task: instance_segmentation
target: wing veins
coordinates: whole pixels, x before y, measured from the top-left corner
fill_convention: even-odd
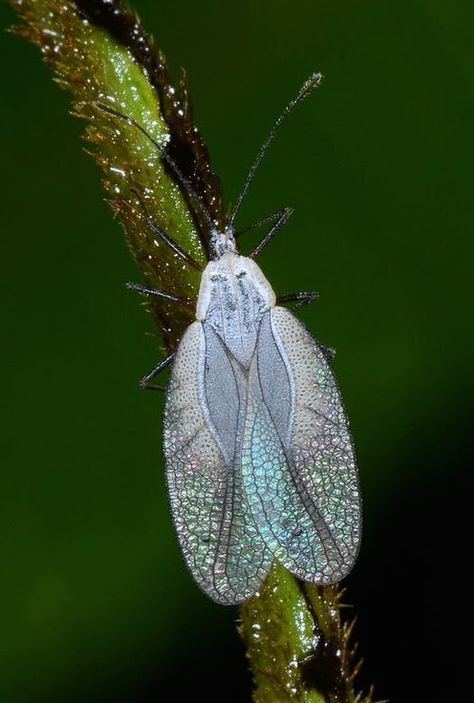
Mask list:
[[[326,532],[340,557],[343,558],[341,551],[326,522],[317,504],[312,500],[308,490],[304,483],[299,482],[295,474],[295,470],[294,463],[288,455],[286,447],[280,435],[264,396],[259,367],[258,340],[256,349],[257,359],[256,369],[257,371],[257,377],[263,403],[271,420],[285,457],[291,479],[294,486],[303,503],[304,507],[319,535],[321,530],[317,522],[318,519],[322,525],[322,529]],[[275,338],[271,324],[270,329],[273,341],[283,364],[289,380],[290,380],[287,367]],[[330,561],[325,541],[321,539],[321,543],[328,562]],[[313,511],[308,509],[308,501],[314,509]]]
[[[341,424],[337,422],[330,418],[319,410],[305,403],[300,403],[295,404],[299,408],[303,408],[312,412],[320,417],[332,425],[336,428],[341,429]]]
[[[236,450],[234,445],[234,453],[229,464],[225,464],[227,473],[218,533],[218,537],[214,553],[214,557],[212,570],[213,582],[215,590],[219,592],[216,581],[216,569],[218,557],[224,537],[224,530],[223,528],[229,500],[228,495],[231,488],[232,490],[230,504],[230,519],[228,532],[226,536],[226,546],[228,545],[230,536],[232,530],[234,515],[235,493],[234,488],[235,486],[234,473],[231,466],[235,466],[236,456]],[[231,361],[234,357],[232,356],[220,337],[217,335],[232,372],[238,399],[238,416],[240,419],[241,405],[241,399],[235,370]],[[224,565],[225,573],[228,574],[227,565],[228,567],[229,550],[225,548],[224,561]],[[221,449],[223,459],[224,455]]]
[[[177,446],[177,451],[181,451],[186,448],[190,446],[190,445],[196,438],[199,434],[202,429],[205,425],[205,424],[204,420],[199,426],[197,430],[188,438],[187,438],[185,442],[178,447]]]

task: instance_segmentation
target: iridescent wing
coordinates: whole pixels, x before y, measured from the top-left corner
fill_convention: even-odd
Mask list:
[[[245,381],[241,368],[230,356],[219,337],[206,323],[194,322],[188,329],[179,345],[171,374],[164,419],[164,448],[167,480],[175,526],[186,561],[196,581],[209,596],[220,603],[230,604],[240,602],[255,594],[270,569],[271,556],[260,536],[245,496],[240,468],[242,431],[245,418]]]
[[[242,464],[244,483],[260,534],[275,559],[300,578],[321,584],[336,583],[350,570],[357,555],[360,538],[360,502],[353,450],[346,417],[335,381],[324,353],[300,322],[288,310],[277,307],[268,312],[261,321],[256,350],[249,373],[247,410],[243,441]]]

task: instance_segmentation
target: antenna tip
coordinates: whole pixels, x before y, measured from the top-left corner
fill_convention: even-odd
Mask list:
[[[322,73],[318,72],[313,72],[309,77],[304,83],[302,87],[302,92],[305,93],[319,86],[322,81],[324,77]]]

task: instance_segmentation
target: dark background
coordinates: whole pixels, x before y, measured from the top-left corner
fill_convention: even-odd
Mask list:
[[[473,230],[473,6],[470,0],[243,2],[136,0],[135,6],[175,71],[182,64],[188,71],[196,117],[230,201],[235,195],[275,115],[313,69],[326,74],[323,87],[292,116],[262,168],[240,215],[241,226],[286,204],[297,209],[289,224],[261,257],[260,264],[278,292],[318,289],[322,300],[300,314],[320,341],[338,349],[335,368],[350,416],[358,454],[365,507],[365,534],[360,559],[347,581],[347,596],[359,618],[356,634],[366,662],[359,680],[395,702],[461,700],[467,689],[466,612],[470,607],[470,584],[464,579],[473,554],[465,535],[473,496],[468,484],[471,454]],[[148,703],[189,698],[200,691],[206,701],[247,701],[250,683],[234,623],[238,610],[215,605],[199,592],[183,565],[170,520],[161,464],[161,397],[137,391],[136,381],[158,358],[157,342],[142,335],[152,324],[122,282],[138,278],[117,224],[103,201],[97,168],[81,151],[82,124],[67,115],[68,98],[54,84],[35,47],[6,33],[1,38],[1,231],[1,460],[2,466],[0,698],[8,703]],[[8,28],[15,15],[4,3],[0,6],[0,28]]]

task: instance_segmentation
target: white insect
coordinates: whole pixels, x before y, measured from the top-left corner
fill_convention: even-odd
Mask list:
[[[349,572],[357,555],[360,539],[360,500],[353,449],[343,405],[328,360],[328,352],[317,343],[289,309],[280,306],[269,283],[253,258],[292,213],[288,208],[277,214],[278,220],[249,258],[237,254],[233,224],[235,215],[263,155],[286,113],[322,79],[317,73],[306,82],[295,100],[288,105],[259,153],[224,232],[211,231],[211,258],[202,275],[195,320],[187,329],[175,353],[159,365],[141,381],[144,387],[173,358],[164,416],[164,450],[168,488],[176,530],[186,562],[199,586],[215,601],[232,605],[253,596],[262,584],[275,560],[301,579],[320,584],[336,583]],[[136,284],[129,285],[141,292],[180,299]],[[297,299],[314,299],[314,294],[298,294]],[[149,222],[156,233],[166,241],[166,235]],[[184,258],[184,253],[172,242],[173,249]]]

